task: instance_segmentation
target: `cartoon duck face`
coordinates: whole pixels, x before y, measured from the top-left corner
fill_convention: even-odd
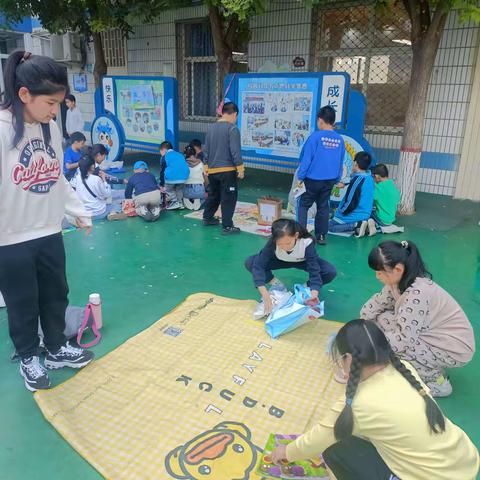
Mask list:
[[[175,479],[188,480],[248,480],[252,471],[256,466],[259,450],[251,441],[251,433],[245,425],[235,422],[227,422],[216,425],[213,429],[204,432],[188,442],[176,448],[167,455],[165,462],[167,472]]]

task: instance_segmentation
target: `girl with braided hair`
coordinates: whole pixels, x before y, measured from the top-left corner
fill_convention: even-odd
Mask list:
[[[358,319],[348,323],[341,328],[333,344],[333,358],[348,378],[345,395],[336,402],[317,425],[288,445],[279,446],[271,455],[275,463],[286,460],[291,462],[311,458],[322,452],[325,462],[337,480],[448,480],[455,478],[466,480],[474,480],[479,470],[479,453],[464,431],[445,417],[416,372],[411,367],[396,356],[383,332],[374,322]]]
[[[447,368],[462,367],[471,360],[475,351],[475,343],[473,329],[466,315],[454,298],[431,279],[431,275],[427,270],[418,249],[412,241],[387,241],[380,244],[371,251],[368,260],[370,268],[376,272],[377,279],[384,284],[383,290],[372,297],[362,308],[360,314],[360,318],[375,321],[385,334],[394,352],[401,358],[409,362],[417,371],[422,379],[426,383],[434,397],[445,397],[451,394],[452,386],[445,372]]]

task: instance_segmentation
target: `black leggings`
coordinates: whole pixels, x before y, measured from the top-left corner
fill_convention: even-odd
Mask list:
[[[353,436],[348,439],[334,444],[323,452],[323,459],[338,480],[400,480],[388,467],[373,445],[373,444],[358,437]]]
[[[12,245],[0,246],[0,290],[3,295],[7,309],[10,336],[18,354],[22,359],[37,354],[39,342],[38,330],[39,318],[44,334],[45,347],[51,352],[58,350],[66,341],[64,334],[65,326],[65,313],[68,302],[68,288],[65,270],[65,254],[62,233],[48,236]]]

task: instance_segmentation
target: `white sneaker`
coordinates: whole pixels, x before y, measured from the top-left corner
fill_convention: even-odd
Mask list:
[[[358,233],[355,234],[355,237],[358,238],[364,237],[367,229],[368,223],[367,221],[362,221],[360,227],[358,227]]]
[[[368,223],[368,228],[369,236],[373,236],[376,235],[377,232],[376,223],[374,220],[375,219],[370,218],[367,223]]]
[[[453,390],[452,386],[448,378],[441,374],[434,382],[430,382],[426,383],[427,386],[430,390],[431,395],[434,397],[445,397],[450,396]]]
[[[177,200],[176,202],[172,202],[169,204],[168,204],[166,209],[168,210],[172,210],[181,209],[182,207],[182,206]]]

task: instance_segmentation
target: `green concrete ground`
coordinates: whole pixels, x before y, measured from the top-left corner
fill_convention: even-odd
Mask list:
[[[260,237],[243,233],[235,237],[222,237],[218,228],[204,228],[198,222],[184,218],[181,212],[167,212],[156,224],[147,224],[138,219],[96,225],[90,237],[76,231],[65,235],[71,304],[83,305],[91,291],[101,292],[104,306],[104,336],[100,344],[94,348],[97,357],[101,357],[153,323],[191,293],[203,291],[244,299],[258,298],[251,279],[243,267],[243,259],[261,248],[265,241]],[[10,363],[9,358],[12,348],[8,335],[6,313],[2,308],[0,317],[0,478],[7,480],[52,480],[68,478],[87,480],[101,478],[98,473],[69,446],[44,419],[18,373],[18,364]],[[453,294],[468,314],[479,339],[480,269],[480,206],[469,202],[455,201],[446,197],[418,194],[417,215],[399,221],[406,227],[406,234],[389,237],[416,241],[437,282]],[[369,251],[382,238],[378,237],[361,239],[330,238],[328,246],[319,248],[319,253],[338,267],[338,278],[322,292],[326,303],[326,319],[347,321],[356,317],[363,302],[380,287],[366,261]],[[477,387],[480,380],[480,360],[478,355],[466,368],[450,371],[455,393],[449,398],[439,402],[449,417],[467,431],[476,444],[480,447],[480,419]],[[247,178],[241,185],[240,200],[255,202],[260,195],[268,193],[286,198],[291,176],[248,169]],[[302,273],[286,272],[279,277],[286,282],[304,281]],[[51,374],[53,383],[57,384],[71,377],[71,372],[56,371]]]

